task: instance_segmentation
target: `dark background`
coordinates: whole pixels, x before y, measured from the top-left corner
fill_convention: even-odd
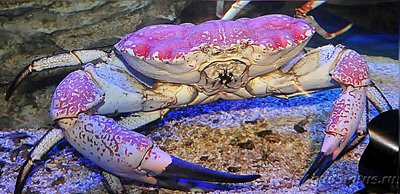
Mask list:
[[[399,1],[369,0],[334,0],[326,3],[309,12],[326,31],[333,32],[338,30],[350,23],[353,23],[353,27],[345,33],[331,40],[327,40],[316,34],[307,46],[311,47],[316,47],[328,44],[342,44],[363,54],[377,56],[383,56],[398,59],[399,41]],[[263,15],[279,13],[291,16],[295,14],[294,9],[302,5],[307,1],[251,1],[236,18],[245,17],[251,18]],[[218,19],[215,15],[215,9],[216,1],[192,1],[182,12],[175,23],[183,23],[185,22],[198,23],[213,19]],[[225,10],[228,10],[233,2],[225,2]]]

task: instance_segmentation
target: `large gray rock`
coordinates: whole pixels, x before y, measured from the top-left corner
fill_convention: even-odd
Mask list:
[[[94,48],[101,48],[107,51],[123,36],[142,27],[154,24],[174,22],[186,3],[186,0],[165,0],[107,1],[49,1],[34,1],[0,2],[0,98],[4,100],[4,93],[9,83],[16,75],[18,71],[34,59],[74,50]],[[24,83],[17,94],[13,98],[9,104],[0,103],[0,128],[22,126],[28,127],[37,126],[45,126],[51,123],[48,119],[48,105],[55,87],[66,74],[59,74],[57,76],[44,79],[30,79],[28,83]],[[36,117],[22,118],[16,112],[22,112],[36,115]],[[28,88],[35,88],[38,90],[32,90]]]
[[[6,2],[0,3],[0,20],[1,24],[0,33],[0,63],[2,64],[0,74],[0,82],[3,83],[11,79],[15,74],[16,70],[20,68],[35,58],[50,55],[68,50],[101,47],[109,47],[118,41],[120,37],[137,29],[138,26],[145,26],[149,24],[160,23],[172,23],[176,18],[185,4],[184,0],[177,1],[175,0],[159,1],[147,0],[139,0],[135,1],[118,1],[114,2],[104,1],[86,1],[82,2],[78,1],[41,1],[38,3],[27,1],[26,2],[10,3]]]

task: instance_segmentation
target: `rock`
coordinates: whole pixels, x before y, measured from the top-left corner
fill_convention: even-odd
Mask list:
[[[58,1],[47,0],[38,2],[24,1],[17,1],[13,2],[5,1],[0,2],[0,36],[0,98],[4,99],[4,94],[7,86],[20,70],[34,59],[44,57],[72,50],[100,48],[108,50],[125,35],[142,27],[154,24],[174,22],[186,3],[186,0],[167,0],[163,1],[149,0],[125,1]],[[24,91],[22,97],[29,92],[38,98],[27,103],[37,105],[32,107],[24,106],[19,107],[6,105],[0,104],[0,108],[5,111],[0,113],[0,127],[27,127],[26,118],[17,117],[12,121],[5,119],[4,113],[12,114],[23,110],[36,113],[36,121],[29,122],[39,126],[46,126],[46,123],[51,123],[48,116],[49,101],[55,87],[66,74],[63,73],[40,79],[37,83],[33,78],[28,81],[31,83],[23,83],[19,91]],[[38,90],[27,92],[33,86]],[[13,99],[21,103],[26,100]],[[14,97],[18,95],[18,90]]]
[[[205,155],[201,156],[200,156],[199,160],[201,161],[205,161],[208,160],[209,156]]]
[[[240,167],[236,167],[230,166],[232,167],[228,167],[227,171],[228,169],[228,172],[234,173],[239,172],[241,168]]]
[[[294,126],[294,130],[299,133],[302,133],[306,131],[304,127],[311,122],[312,118],[311,116],[307,116],[306,118],[302,120],[297,124]]]
[[[256,132],[255,134],[260,137],[264,137],[268,135],[272,135],[273,131],[268,129],[266,130],[264,130]]]
[[[250,150],[255,148],[254,142],[251,140],[246,140],[246,141],[238,143],[238,145],[239,147],[244,149],[248,149]]]
[[[62,176],[58,178],[53,182],[52,182],[51,186],[54,186],[52,187],[59,185],[59,184],[63,184],[65,182],[65,178]]]
[[[294,126],[294,130],[299,133],[302,133],[306,131],[303,126],[302,126],[298,124],[297,124],[295,125]]]

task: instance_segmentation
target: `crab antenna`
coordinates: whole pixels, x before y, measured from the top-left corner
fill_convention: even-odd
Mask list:
[[[351,28],[353,24],[351,23],[339,30],[335,32],[331,33],[326,32],[316,21],[312,16],[307,15],[308,12],[312,10],[326,2],[327,1],[315,1],[311,0],[313,1],[309,1],[306,3],[301,7],[296,9],[295,17],[304,19],[305,20],[310,23],[310,24],[316,28],[316,32],[326,39],[332,39],[341,34],[342,34]]]

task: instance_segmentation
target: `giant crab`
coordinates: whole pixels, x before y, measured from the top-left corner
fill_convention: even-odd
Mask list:
[[[260,175],[238,175],[215,171],[192,164],[170,155],[158,148],[150,139],[134,130],[162,117],[171,109],[191,105],[208,103],[220,99],[243,99],[270,95],[288,97],[304,94],[334,87],[341,87],[344,91],[335,102],[332,113],[328,121],[325,138],[320,152],[312,165],[301,180],[300,184],[313,176],[321,176],[334,161],[357,145],[365,137],[366,133],[358,130],[367,98],[381,111],[392,108],[378,89],[369,78],[367,63],[360,54],[341,45],[328,45],[307,51],[303,49],[316,30],[327,38],[334,35],[325,32],[305,13],[316,6],[311,3],[298,10],[297,16],[301,19],[278,14],[262,16],[257,18],[242,18],[235,21],[219,20],[210,21],[197,25],[188,23],[177,25],[156,25],[143,28],[124,37],[110,53],[99,50],[81,50],[40,59],[35,61],[22,70],[10,86],[6,98],[8,99],[17,86],[31,73],[60,67],[82,65],[82,69],[72,72],[58,85],[51,102],[50,115],[59,128],[53,128],[38,142],[31,152],[29,158],[20,170],[15,188],[16,193],[22,192],[25,183],[36,162],[41,160],[51,148],[64,138],[77,150],[104,170],[102,174],[108,184],[110,191],[117,193],[125,191],[118,177],[123,177],[174,189],[185,190],[197,189],[210,190],[230,188],[219,183],[235,183],[248,182],[257,179]],[[102,115],[131,114],[120,122]]]

